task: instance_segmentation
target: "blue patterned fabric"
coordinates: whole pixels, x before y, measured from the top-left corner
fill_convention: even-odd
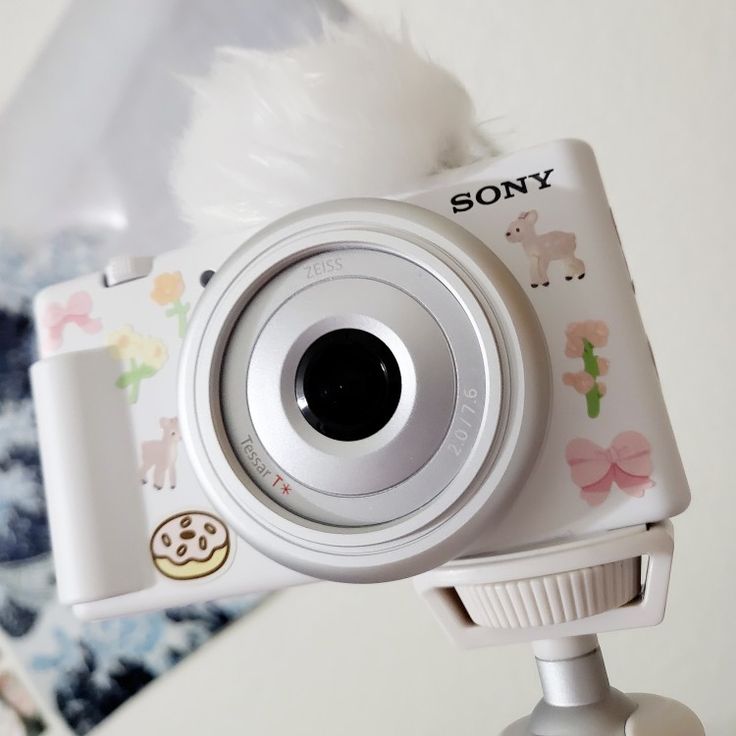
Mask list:
[[[30,312],[32,295],[43,286],[100,268],[104,254],[97,238],[90,234],[64,233],[34,252],[0,235],[0,628],[49,706],[55,707],[76,734],[84,734],[161,673],[172,667],[221,629],[256,604],[256,598],[208,604],[97,623],[81,623],[55,601],[54,577],[27,368],[34,359],[34,338]]]

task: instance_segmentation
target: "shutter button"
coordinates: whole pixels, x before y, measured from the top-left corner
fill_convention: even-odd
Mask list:
[[[105,286],[112,287],[144,277],[150,274],[153,266],[153,257],[147,256],[118,256],[109,261],[103,271],[103,277]]]

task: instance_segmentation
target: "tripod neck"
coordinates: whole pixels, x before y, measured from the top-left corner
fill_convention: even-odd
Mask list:
[[[545,702],[554,707],[576,707],[592,705],[605,700],[610,692],[609,681],[597,637],[592,635],[566,639],[541,641],[534,643],[533,647]]]
[[[535,642],[533,646],[544,697],[532,713],[530,725],[532,734],[575,736],[623,736],[626,721],[638,706],[633,700],[610,686],[602,654],[595,634],[565,639]]]

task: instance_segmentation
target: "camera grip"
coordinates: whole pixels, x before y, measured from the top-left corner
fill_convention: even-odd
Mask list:
[[[31,378],[35,403],[42,465],[60,599],[63,604],[73,604],[115,596],[143,589],[153,584],[153,572],[147,554],[146,516],[136,471],[136,457],[130,411],[124,392],[113,389],[121,367],[106,348],[66,353],[42,360],[32,365]]]

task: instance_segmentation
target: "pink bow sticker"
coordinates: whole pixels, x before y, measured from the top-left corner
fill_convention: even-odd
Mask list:
[[[581,490],[582,498],[592,506],[601,505],[609,495],[613,483],[630,496],[640,498],[644,496],[646,490],[655,485],[650,476],[653,470],[651,458],[651,447],[647,439],[641,434],[634,431],[626,431],[616,436],[609,448],[603,448],[591,441],[579,438],[571,440],[566,449],[566,459],[570,467],[572,479]]]
[[[75,324],[86,333],[91,334],[99,332],[102,328],[101,320],[89,316],[92,309],[92,300],[88,292],[76,292],[70,296],[66,304],[53,303],[47,304],[42,317],[42,324],[46,334],[43,336],[44,348],[48,352],[57,350],[62,346],[64,330],[68,324]]]

